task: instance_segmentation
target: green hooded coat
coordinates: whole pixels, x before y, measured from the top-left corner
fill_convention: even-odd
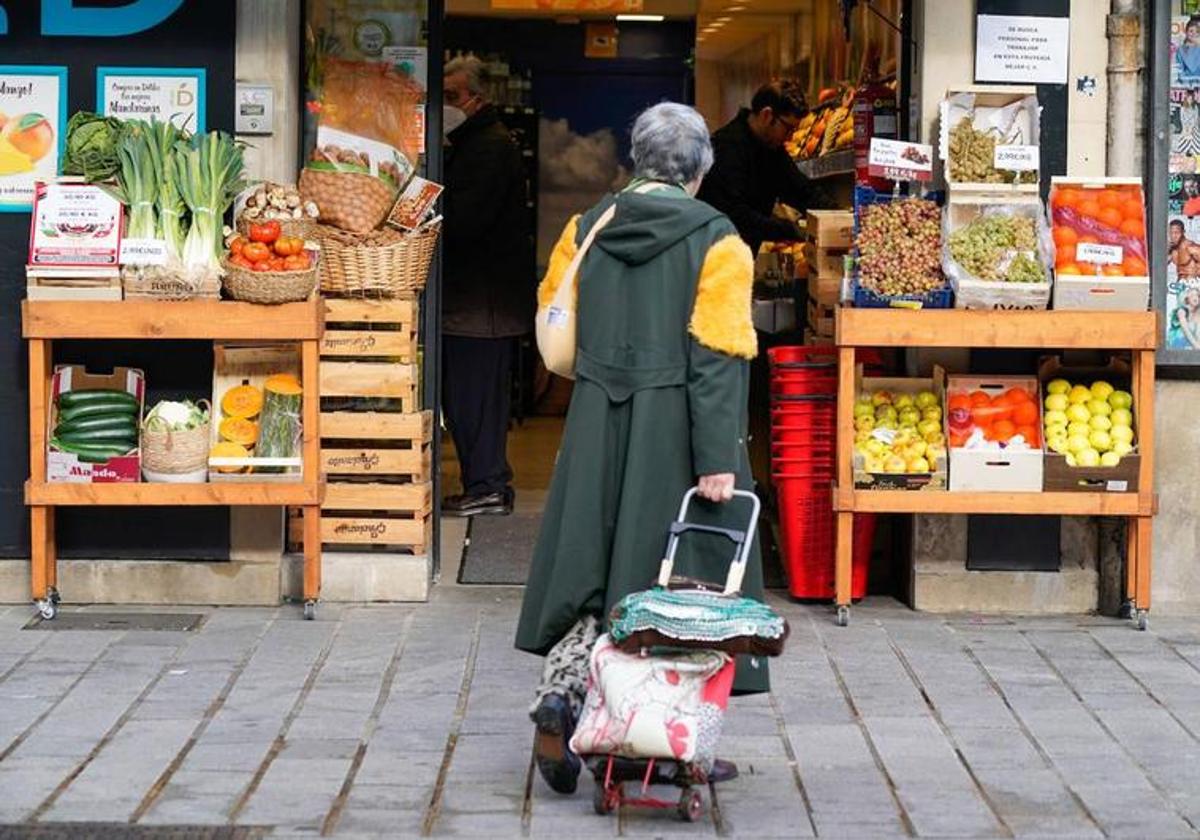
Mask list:
[[[586,613],[603,618],[624,595],[649,587],[657,576],[669,529],[684,493],[702,474],[735,473],[739,489],[753,489],[746,447],[749,358],[756,352],[750,314],[752,259],[727,217],[675,187],[646,194],[626,192],[616,197],[617,210],[610,224],[598,234],[579,271],[576,382],[522,606],[516,640],[517,648],[543,655]],[[734,548],[726,539],[704,535],[686,535],[679,548],[674,573],[716,582],[724,582]],[[551,300],[564,269],[594,222],[614,200],[611,196],[566,227],[538,297]],[[751,511],[742,499],[719,506],[696,498],[689,520],[744,528]],[[743,693],[768,690],[767,661],[745,657],[739,661],[735,690]],[[742,590],[751,597],[762,598],[761,558],[755,539]]]

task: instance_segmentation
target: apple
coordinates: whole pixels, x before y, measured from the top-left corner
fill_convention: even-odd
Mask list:
[[[1047,428],[1058,425],[1068,425],[1069,419],[1065,410],[1052,409],[1047,411],[1044,415],[1044,423]]]
[[[934,408],[939,407],[939,401],[937,395],[929,391],[923,391],[918,393],[915,399],[916,405],[923,409]]]
[[[1092,400],[1087,403],[1087,407],[1090,413],[1094,416],[1106,416],[1110,415],[1113,409],[1107,401],[1103,400]]]
[[[1123,442],[1131,445],[1134,438],[1133,430],[1128,426],[1113,426],[1109,432],[1110,436],[1114,442],[1114,447],[1116,442]]]
[[[923,438],[927,438],[931,434],[941,432],[941,424],[931,419],[925,419],[918,423],[916,427],[918,432]]]
[[[1067,450],[1072,453],[1077,454],[1082,451],[1090,448],[1090,442],[1088,436],[1079,434],[1069,436],[1067,443]]]
[[[1091,428],[1095,430],[1108,431],[1114,427],[1109,417],[1102,415],[1093,415],[1089,422]]]
[[[855,419],[854,424],[856,430],[869,432],[877,426],[875,418],[871,416],[860,416]]]
[[[874,416],[874,407],[870,401],[861,401],[856,402],[853,411],[854,417],[867,416]]]
[[[897,409],[901,409],[915,406],[915,401],[913,396],[909,394],[899,394],[894,398],[893,403]]]
[[[906,471],[907,465],[904,459],[898,455],[893,454],[885,459],[883,466],[883,472],[891,474],[901,474]]]
[[[896,430],[898,427],[898,422],[894,419],[885,419],[876,422],[876,429],[883,429]]]
[[[884,467],[885,467],[884,459],[879,456],[867,456],[865,460],[864,466],[867,472],[874,473],[881,473],[885,471]]]
[[[1110,451],[1102,454],[1100,458],[1100,465],[1106,467],[1115,467],[1119,465],[1121,458],[1117,453]]]
[[[1132,427],[1132,414],[1130,410],[1122,408],[1115,408],[1109,418],[1114,426],[1119,426]]]
[[[923,437],[928,446],[940,445],[945,445],[945,437],[943,433],[939,431]]]
[[[1090,389],[1082,385],[1075,385],[1067,395],[1070,404],[1079,404],[1088,402],[1093,398]]]
[[[931,467],[929,462],[924,456],[918,456],[909,461],[907,465],[907,472],[916,474],[927,473],[931,471]]]
[[[1068,451],[1065,455],[1065,461],[1069,467],[1074,467],[1078,466],[1077,460],[1074,454]]]
[[[1113,440],[1107,431],[1099,430],[1094,430],[1089,437],[1089,442],[1092,448],[1100,452],[1109,451],[1112,447]]]
[[[940,407],[936,406],[929,406],[922,409],[922,419],[939,422],[942,420],[942,411]]]
[[[868,454],[877,457],[883,456],[886,451],[886,447],[884,443],[877,438],[871,437],[865,444],[865,448]]]
[[[1071,385],[1066,379],[1054,379],[1046,385],[1046,391],[1050,394],[1067,394],[1071,389]]]
[[[1045,407],[1048,412],[1065,412],[1070,403],[1066,395],[1061,393],[1054,393],[1047,397],[1044,402]]]
[[[913,406],[903,407],[899,412],[899,420],[901,424],[915,427],[922,419],[920,410]]]
[[[1133,451],[1133,447],[1131,443],[1119,440],[1114,442],[1112,452],[1121,457],[1129,454]]]
[[[1111,393],[1108,398],[1109,404],[1115,409],[1131,409],[1133,401],[1132,395],[1128,392],[1119,390]]]
[[[876,407],[875,415],[877,420],[887,419],[895,421],[898,417],[898,412],[896,408],[889,404],[882,404]]]
[[[1069,421],[1073,422],[1088,423],[1092,414],[1088,409],[1084,403],[1074,403],[1068,409],[1066,413]]]
[[[1068,435],[1075,435],[1080,434],[1086,437],[1091,431],[1090,422],[1073,422],[1068,425],[1067,429]]]
[[[891,393],[885,390],[879,390],[874,393],[871,398],[873,405],[877,408],[884,405],[888,405],[892,404],[892,397]]]
[[[1068,445],[1068,439],[1065,437],[1058,437],[1054,438],[1047,438],[1046,443],[1049,449],[1058,454],[1066,454],[1069,452]]]
[[[1075,458],[1079,466],[1087,468],[1098,466],[1100,461],[1100,454],[1095,449],[1087,448],[1075,454]]]
[[[1091,383],[1090,390],[1094,398],[1098,400],[1107,400],[1110,395],[1116,390],[1109,382],[1101,380]]]

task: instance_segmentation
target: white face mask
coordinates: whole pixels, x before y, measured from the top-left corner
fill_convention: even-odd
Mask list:
[[[443,105],[443,135],[446,136],[454,130],[462,125],[467,119],[466,113],[461,109],[455,106]]]

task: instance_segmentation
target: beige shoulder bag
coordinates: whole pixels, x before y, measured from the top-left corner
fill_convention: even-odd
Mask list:
[[[565,272],[550,304],[538,309],[535,320],[536,340],[539,352],[548,371],[564,378],[574,379],[577,345],[576,311],[577,307],[578,272],[584,258],[598,233],[612,220],[617,206],[615,201],[604,212],[591,227]],[[664,186],[656,182],[640,185],[633,192],[645,193]]]

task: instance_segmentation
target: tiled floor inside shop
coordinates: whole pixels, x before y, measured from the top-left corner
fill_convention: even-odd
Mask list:
[[[551,794],[531,768],[532,731],[524,713],[541,661],[510,646],[520,590],[442,584],[428,605],[321,607],[316,622],[303,622],[297,608],[180,610],[204,614],[198,630],[23,630],[33,612],[26,606],[0,607],[0,824],[0,837],[84,836],[62,821],[148,826],[246,826],[270,835],[545,837],[708,835],[751,837],[1195,837],[1200,823],[1200,620],[1155,619],[1149,633],[1105,618],[982,620],[914,614],[892,601],[871,601],[856,608],[850,628],[837,628],[827,608],[777,601],[794,628],[786,655],[772,664],[773,694],[733,701],[721,752],[741,765],[742,777],[716,790],[711,813],[696,827],[678,821],[672,812],[595,816],[587,776],[573,798]]]

